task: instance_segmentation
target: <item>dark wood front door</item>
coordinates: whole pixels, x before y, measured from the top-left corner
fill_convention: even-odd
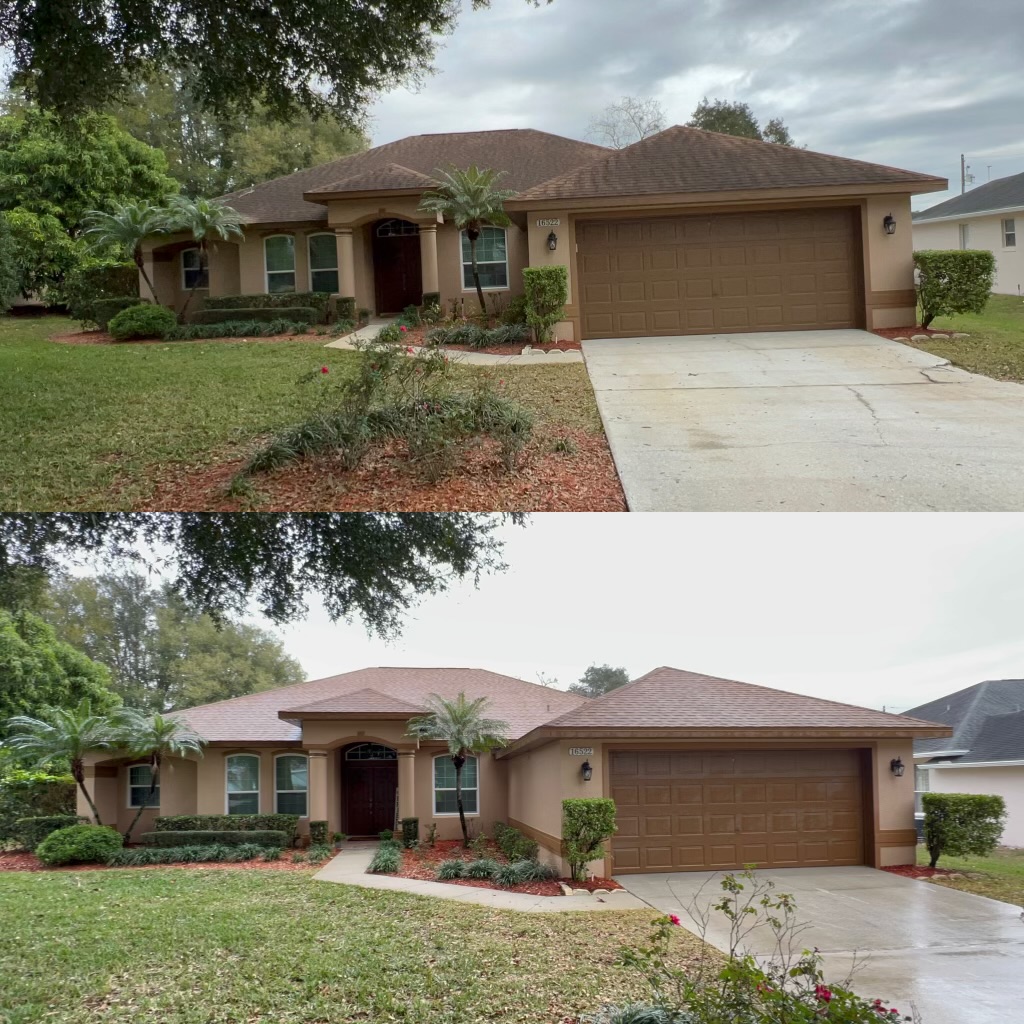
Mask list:
[[[344,831],[351,836],[376,836],[381,830],[394,828],[397,785],[397,761],[386,761],[345,762],[343,779]]]
[[[384,314],[401,312],[406,306],[421,304],[423,294],[420,249],[418,231],[415,225],[399,221],[379,222],[374,228],[373,241],[373,262],[375,289],[376,313]]]

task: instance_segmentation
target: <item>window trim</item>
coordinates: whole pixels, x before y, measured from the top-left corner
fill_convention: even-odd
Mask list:
[[[340,268],[337,247],[337,235],[332,232],[314,232],[306,236],[306,245],[308,280],[308,287],[311,292],[315,291],[313,284],[313,272],[323,273],[332,271],[337,275],[338,289],[330,294],[340,295]],[[319,237],[330,237],[334,243],[335,266],[331,268],[313,268],[312,263],[311,243],[313,239]]]
[[[297,273],[297,250],[295,234],[284,232],[277,232],[270,235],[264,236],[262,240],[263,272],[265,294],[280,294],[269,291],[269,278],[270,272],[279,275],[291,273],[293,277],[293,283],[291,291],[297,291],[298,282]],[[268,271],[268,265],[266,244],[273,238],[288,238],[292,239],[293,266],[291,271]]]
[[[199,272],[202,273],[202,254],[201,249],[197,246],[191,246],[180,250],[179,255],[180,276],[182,289],[186,291],[192,291],[191,286],[187,284],[186,277],[186,269],[184,263],[184,254],[187,252],[196,252],[199,256]],[[200,285],[196,287],[196,291],[209,291],[209,265],[207,264],[206,270],[207,278],[207,282],[205,286]]]
[[[225,814],[238,813],[262,813],[261,809],[262,805],[261,799],[262,793],[262,754],[239,752],[232,754],[226,754],[224,760],[224,800]],[[230,812],[230,793],[228,789],[228,772],[230,759],[237,757],[255,758],[258,762],[257,777],[257,787],[255,791],[257,799],[257,810],[253,812]],[[254,791],[238,791],[240,792],[249,793]]]
[[[1016,225],[1016,217],[1001,218],[1000,229],[1001,229],[1002,245],[1004,249],[1017,249],[1016,236],[1017,232]],[[1007,241],[1007,235],[1012,235],[1014,239],[1012,243]],[[1007,230],[1006,224],[1014,224],[1013,229]]]
[[[970,243],[970,222],[962,222],[958,224],[958,247],[960,251],[968,251]]]
[[[478,261],[479,266],[504,262],[506,270],[506,284],[502,286],[482,286],[482,292],[495,292],[510,291],[509,257],[508,246],[508,229],[494,225],[483,225],[483,228],[503,232],[505,239],[505,261]],[[463,259],[462,246],[463,237],[466,233],[465,228],[457,234],[459,238],[458,254],[460,258],[459,267],[461,291],[466,294],[475,294],[477,288],[472,284],[465,286],[465,268],[472,265]]]
[[[436,797],[438,792],[436,781],[435,763],[440,757],[451,761],[451,755],[447,753],[438,753],[432,759],[431,768],[432,814],[433,818],[459,818],[458,809],[453,812],[440,812],[436,811],[437,803]],[[476,755],[467,755],[467,763],[470,758],[476,761],[477,773],[477,784],[475,788],[477,795],[477,809],[473,812],[465,811],[465,818],[473,818],[480,817],[482,808],[480,757]],[[442,788],[441,792],[454,792],[454,789]]]
[[[280,812],[278,799],[280,794],[290,794],[303,793],[306,798],[306,813],[299,818],[309,818],[309,756],[292,751],[280,753],[274,756],[274,805],[276,814],[293,812]],[[278,790],[277,762],[284,757],[300,758],[306,762],[307,784],[305,790]]]
[[[132,790],[142,787],[133,785],[131,781],[131,773],[133,768],[147,768],[152,771],[151,765],[145,761],[133,764],[127,765],[126,805],[127,809],[131,810],[138,811],[140,806],[132,803]],[[160,806],[159,800],[161,787],[158,782],[156,797],[158,802],[151,804],[142,805],[146,809],[158,809]]]

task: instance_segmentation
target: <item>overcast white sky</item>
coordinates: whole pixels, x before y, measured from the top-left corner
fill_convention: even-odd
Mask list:
[[[475,666],[537,681],[539,674],[556,678],[563,688],[576,680],[591,662],[625,666],[633,677],[663,664],[898,712],[987,678],[1024,678],[1024,515],[1008,514],[650,514],[536,514],[525,529],[505,528],[507,572],[424,601],[410,616],[401,638],[389,645],[367,635],[362,625],[331,624],[321,609],[313,608],[307,621],[279,632],[311,678],[373,665]]]
[[[417,133],[531,127],[582,139],[592,116],[625,94],[658,99],[673,123],[685,123],[703,95],[748,102],[762,121],[781,115],[798,143],[813,149],[945,176],[959,189],[959,153],[966,152],[977,182],[1024,171],[1024,117],[1019,62],[1024,36],[1020,0],[987,0],[972,4],[959,0],[644,0],[557,0],[536,10],[524,0],[493,0],[490,10],[464,11],[459,25],[438,58],[438,72],[417,93],[403,88],[382,98],[374,110],[374,145]],[[914,201],[917,209],[948,197],[938,193]]]

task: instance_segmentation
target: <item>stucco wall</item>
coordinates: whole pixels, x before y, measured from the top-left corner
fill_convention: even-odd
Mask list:
[[[875,805],[877,826],[876,845],[881,867],[916,863],[916,834],[914,814],[913,741],[902,739],[878,743],[874,749]],[[894,777],[890,765],[897,758],[903,762],[905,773],[902,777]]]
[[[1006,846],[1024,847],[1024,766],[983,768],[946,768],[925,766],[929,767],[930,787],[932,792],[953,793],[964,793],[1002,796],[1006,802],[1007,820],[1001,842]]]
[[[1024,211],[1016,215],[1007,215],[1014,219],[1018,238],[1016,246],[1008,248],[1003,245],[1002,221],[1005,215],[965,218],[959,221],[949,221],[937,223],[916,223],[913,228],[914,246],[918,249],[960,249],[960,224],[968,225],[968,247],[974,249],[985,249],[994,253],[996,265],[996,274],[993,286],[993,293],[1019,295],[1024,289]]]
[[[561,265],[567,268],[568,281],[567,292],[566,318],[555,327],[555,338],[561,340],[572,340],[575,336],[579,312],[575,299],[576,258],[575,219],[564,211],[546,211],[527,213],[528,257],[527,266],[542,266]],[[556,250],[551,251],[548,246],[548,237],[551,232],[556,233]],[[538,221],[559,221],[559,225],[541,224]]]

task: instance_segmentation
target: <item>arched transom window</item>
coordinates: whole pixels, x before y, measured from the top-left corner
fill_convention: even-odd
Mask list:
[[[392,748],[376,743],[361,743],[349,748],[345,753],[345,760],[349,761],[368,760],[397,760],[397,752]]]

